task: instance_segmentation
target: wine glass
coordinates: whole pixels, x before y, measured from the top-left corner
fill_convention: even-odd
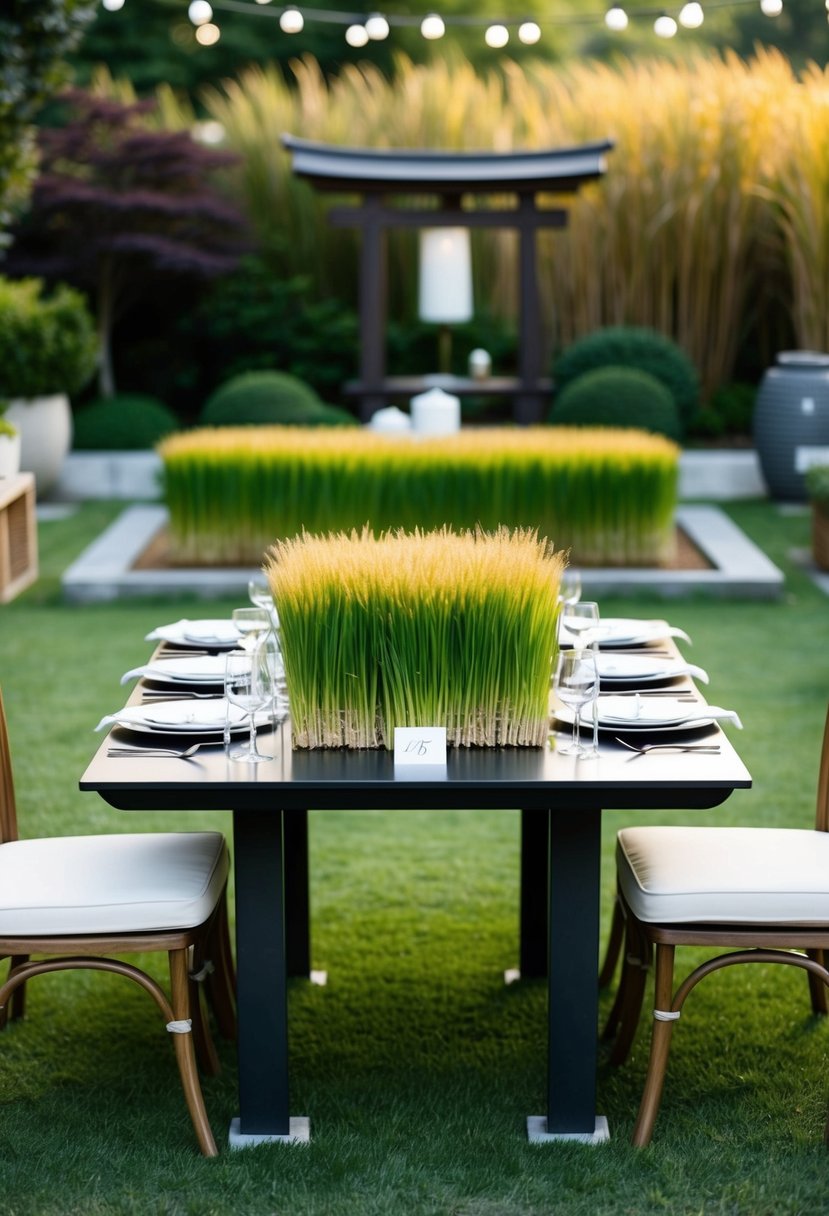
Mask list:
[[[252,650],[260,639],[273,627],[269,612],[264,608],[233,608],[232,619],[241,637],[240,645],[246,650]]]
[[[225,657],[225,696],[229,704],[239,706],[249,717],[249,741],[247,746],[230,753],[230,760],[252,763],[268,761],[273,758],[262,754],[256,749],[256,712],[264,708],[273,695],[273,685],[271,671],[268,663],[263,657],[263,648],[257,647],[251,650],[230,652]]]
[[[580,601],[572,603],[564,603],[561,611],[560,622],[574,640],[573,645],[577,648],[584,646],[591,640],[591,634],[595,635],[599,622],[599,612],[598,603],[591,601]]]
[[[253,605],[268,612],[274,632],[279,630],[279,619],[269,582],[264,573],[258,573],[248,580],[248,595]]]
[[[559,652],[554,679],[554,686],[559,700],[573,711],[572,743],[557,749],[563,754],[583,758],[592,754],[582,747],[580,737],[580,717],[583,706],[590,702],[598,695],[598,676],[595,653],[590,648],[582,650],[573,649]]]
[[[563,571],[560,579],[558,597],[562,604],[566,606],[575,604],[580,600],[582,591],[582,583],[580,570],[569,567]]]

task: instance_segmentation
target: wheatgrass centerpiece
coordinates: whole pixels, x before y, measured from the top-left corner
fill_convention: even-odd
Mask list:
[[[445,526],[439,530],[375,534],[366,528],[359,532],[299,536],[273,545],[265,569],[278,609],[295,748],[393,748],[395,726],[446,726],[448,744],[463,747],[542,746],[548,736],[550,679],[557,648],[558,591],[565,558],[532,530],[453,531]]]
[[[273,540],[370,526],[374,532],[439,528],[445,523],[456,530],[510,528],[536,530],[580,565],[659,566],[673,557],[679,447],[665,437],[631,429],[544,427],[465,428],[459,434],[438,438],[389,437],[361,430],[280,427],[204,428],[171,436],[160,443],[172,558],[180,564],[258,564]]]

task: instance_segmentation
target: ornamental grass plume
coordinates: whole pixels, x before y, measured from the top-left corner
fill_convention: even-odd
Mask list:
[[[449,437],[417,440],[373,434],[363,430],[328,432],[298,427],[203,428],[166,438],[160,445],[174,559],[182,562],[258,564],[272,542],[301,534],[359,529],[367,524],[376,532],[441,528],[494,530],[500,527],[534,529],[582,565],[657,565],[672,557],[679,448],[666,438],[631,429],[547,427],[468,429]]]
[[[550,679],[557,648],[558,588],[566,558],[529,529],[455,532],[445,527],[435,531],[375,535],[369,530],[315,536],[307,534],[277,543],[270,551],[266,571],[278,610],[296,747],[392,748],[395,726],[446,726],[448,743],[458,746],[541,746],[548,736]]]

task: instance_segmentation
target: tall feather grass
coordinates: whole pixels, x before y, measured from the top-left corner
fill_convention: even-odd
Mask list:
[[[788,250],[789,275],[782,280],[784,303],[790,303],[799,342],[825,348],[829,314],[824,267],[829,190],[826,162],[827,70],[813,65],[798,78],[781,52],[760,50],[752,60],[699,55],[684,63],[640,60],[611,66],[589,61],[558,64],[502,61],[498,71],[480,75],[457,53],[422,66],[398,55],[393,82],[369,65],[348,66],[328,81],[310,56],[293,63],[294,80],[287,84],[276,69],[253,67],[204,93],[205,107],[226,129],[228,144],[243,154],[242,189],[267,247],[280,249],[279,266],[287,273],[314,273],[318,290],[353,299],[356,263],[356,234],[327,224],[328,199],[294,176],[278,138],[284,130],[315,140],[353,146],[493,150],[558,147],[609,136],[616,142],[605,177],[569,201],[569,227],[539,237],[539,273],[545,318],[544,337],[550,352],[602,324],[651,325],[676,339],[699,367],[705,396],[732,377],[737,351],[765,283],[780,284],[781,248]],[[502,230],[475,230],[476,308],[515,321],[518,295],[514,233]],[[398,321],[415,316],[416,252],[408,233],[389,233],[391,298]]]
[[[448,743],[460,746],[541,746],[548,735],[550,678],[556,650],[557,594],[565,559],[530,530],[455,533],[444,527],[437,531],[375,535],[369,531],[298,537],[274,545],[266,568],[279,616],[296,747],[392,748],[395,726],[446,726]]]
[[[666,438],[633,430],[574,428],[468,429],[448,438],[412,440],[366,433],[271,427],[263,428],[205,428],[168,437],[160,445],[173,555],[178,562],[257,563],[276,539],[370,526],[375,531],[433,529],[448,524],[456,529],[531,528],[561,549],[569,549],[580,564],[655,565],[672,557],[679,449]]]

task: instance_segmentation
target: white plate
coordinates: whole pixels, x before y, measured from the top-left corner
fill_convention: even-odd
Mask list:
[[[669,733],[686,733],[709,728],[714,725],[714,719],[708,718],[661,725],[646,723],[637,724],[633,722],[619,723],[600,720],[598,725],[600,733],[625,734],[644,733],[658,735]],[[565,707],[555,709],[555,719],[572,727],[573,711]],[[592,718],[581,716],[581,732],[583,737],[593,729]]]
[[[600,729],[622,731],[650,731],[656,729],[685,729],[711,725],[714,721],[730,721],[738,728],[742,728],[739,716],[733,711],[724,708],[703,703],[693,704],[674,698],[623,697],[610,695],[600,695],[598,701],[599,710],[598,722]],[[581,713],[582,727],[592,727],[592,711],[588,705]],[[556,710],[556,715],[572,722],[572,712],[565,708]]]
[[[628,682],[647,683],[670,679],[684,675],[691,675],[703,683],[708,683],[708,675],[703,669],[693,665],[662,657],[639,653],[611,654],[600,652],[597,657],[597,663],[600,680],[603,684],[624,683]]]
[[[590,631],[591,640],[595,637],[600,647],[642,645],[672,637],[679,638],[690,643],[690,639],[684,631],[676,627],[670,626],[665,620],[641,620],[634,618],[601,618],[598,625]],[[562,617],[559,632],[559,644],[566,647],[583,644],[578,634],[571,633],[567,628]]]
[[[218,649],[229,649],[239,645],[241,635],[231,619],[209,619],[191,620],[186,618],[167,625],[157,627],[147,635],[145,640],[163,640],[180,646],[203,647]]]
[[[121,678],[122,685],[135,678],[144,677],[155,682],[174,685],[179,683],[196,684],[224,685],[225,655],[221,655],[187,656],[158,660],[126,672]]]
[[[99,730],[114,726],[150,734],[168,734],[201,736],[223,734],[228,704],[222,699],[199,701],[187,700],[174,700],[151,704],[127,706],[113,714],[104,716],[95,729]],[[231,733],[249,729],[249,718],[239,706],[230,705]],[[256,714],[256,723],[259,727],[270,723],[270,714],[266,709]]]

